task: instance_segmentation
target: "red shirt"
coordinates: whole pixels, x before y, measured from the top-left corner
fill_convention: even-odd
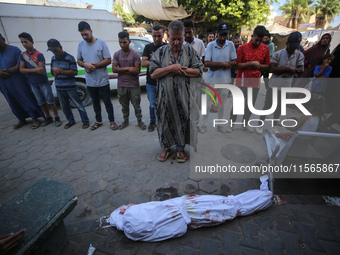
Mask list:
[[[270,54],[269,47],[262,43],[256,48],[252,45],[251,40],[249,43],[239,46],[237,53],[237,57],[238,63],[245,63],[251,61],[257,61],[263,65],[270,65]],[[259,88],[261,74],[261,70],[251,69],[238,69],[237,72],[236,82],[236,86],[241,87],[250,87]]]

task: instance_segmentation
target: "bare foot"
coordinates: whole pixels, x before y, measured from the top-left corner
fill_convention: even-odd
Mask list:
[[[188,160],[188,155],[183,151],[177,151],[177,162],[179,163],[183,163]]]
[[[178,152],[183,159],[187,160],[188,159],[188,155],[183,151],[180,151]]]
[[[160,155],[158,157],[159,161],[162,162],[166,161],[167,159],[170,154],[171,150],[166,150],[164,149]]]

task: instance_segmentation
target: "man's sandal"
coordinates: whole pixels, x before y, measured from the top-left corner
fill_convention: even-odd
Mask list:
[[[74,123],[68,123],[63,127],[66,129],[68,129],[74,125],[76,124]]]
[[[188,160],[188,155],[183,151],[178,151],[177,154],[177,162],[179,163],[183,163]]]
[[[39,128],[41,124],[39,120],[35,121],[33,121],[31,128],[34,129],[35,129]]]
[[[118,129],[118,125],[113,121],[111,123],[110,121],[110,126],[112,130],[117,130]]]
[[[20,128],[25,125],[29,123],[25,120],[24,121],[20,121],[16,124],[14,125],[14,129],[16,129]]]
[[[91,126],[91,130],[95,130],[102,126],[103,124],[104,123],[96,122]]]
[[[138,126],[139,126],[141,130],[145,130],[146,129],[146,125],[141,121],[139,123],[138,121]]]
[[[158,156],[158,160],[161,162],[165,162],[168,158],[171,153],[171,150],[163,150],[161,154]],[[160,157],[162,156],[162,153],[164,157]]]
[[[122,130],[123,129],[129,125],[129,122],[127,121],[125,121],[120,124],[122,125],[119,125],[119,129]]]
[[[88,123],[84,123],[82,126],[82,129],[86,129],[90,126],[89,125]]]

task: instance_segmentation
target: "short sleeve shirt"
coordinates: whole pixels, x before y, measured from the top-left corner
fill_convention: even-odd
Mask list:
[[[51,60],[51,68],[56,67],[60,68],[64,70],[72,70],[77,71],[77,65],[74,57],[71,55],[65,52],[63,56],[59,57],[53,56]],[[59,90],[67,90],[76,88],[75,77],[76,76],[70,76],[61,74],[56,77],[55,76],[55,81],[56,89]]]
[[[290,58],[287,51],[286,48],[274,53],[273,57],[271,58],[270,63],[277,63],[278,68],[279,67],[291,67],[296,68],[300,66],[304,67],[304,54],[297,50],[295,50],[293,54],[291,54]],[[294,76],[294,74],[286,73],[282,73],[284,74],[277,75],[273,73],[270,79],[269,84],[270,87],[275,87],[280,88],[285,87],[289,87],[291,86],[291,82]]]
[[[275,51],[275,46],[273,42],[270,42],[268,45],[270,52],[270,56],[274,56],[273,55]]]
[[[317,78],[313,81],[312,92],[321,93],[325,92],[327,88],[327,83],[326,79],[321,78]],[[331,72],[332,72],[332,68],[333,67],[329,66],[322,72],[321,76],[324,76],[328,78]],[[322,70],[322,67],[319,65],[317,65],[314,70],[314,76],[316,76],[316,74]]]
[[[140,55],[134,50],[130,48],[130,52],[127,54],[123,53],[122,49],[118,51],[113,55],[113,59],[112,63],[114,64],[118,64],[119,67],[133,67],[137,64],[141,64],[141,62]],[[138,74],[134,75],[130,74],[118,74],[118,87],[139,87],[139,76]]]
[[[31,54],[27,51],[23,52],[20,56],[20,61],[22,61],[25,63],[25,67],[28,69],[34,69],[39,65],[39,61],[45,63],[45,59],[42,53],[41,53],[35,49],[34,50]],[[48,78],[45,70],[44,74],[40,74],[36,73],[26,74],[28,80],[30,84],[43,84],[48,83]],[[26,60],[29,59],[29,61]],[[36,66],[33,65],[35,64]]]
[[[333,67],[329,66],[323,71],[321,76],[324,76],[328,78],[332,70],[332,68]],[[319,65],[317,65],[314,70],[314,76],[322,70],[322,67]]]
[[[77,59],[82,59],[85,63],[89,62],[90,63],[97,63],[105,59],[111,59],[111,55],[108,47],[104,41],[100,39],[96,38],[96,41],[90,45],[84,40],[79,43],[78,48],[77,55]],[[86,85],[92,87],[100,87],[105,86],[109,84],[109,77],[106,65],[106,67],[98,68],[90,73],[85,72]]]
[[[256,48],[252,45],[251,41],[238,47],[237,56],[238,63],[246,63],[252,61],[257,61],[263,65],[269,65],[270,61],[270,54],[268,46],[262,43]],[[250,87],[259,88],[260,82],[261,70],[251,69],[238,69],[237,73],[236,82],[236,86],[241,87]]]
[[[226,41],[222,48],[218,45],[216,40],[208,44],[205,57],[205,61],[218,62],[229,62],[233,60],[237,59],[236,51],[234,45],[231,41],[226,40]],[[210,67],[207,76],[207,82],[211,84],[220,83],[230,83],[231,81],[231,69],[220,69],[216,71],[211,71]]]
[[[143,52],[143,57],[147,57],[149,61],[150,60],[156,50],[164,45],[166,45],[166,43],[165,43],[160,46],[155,46],[154,43],[149,43],[151,44],[146,45]],[[149,68],[147,68],[147,84],[156,86],[157,84],[157,80],[153,80],[150,75]]]

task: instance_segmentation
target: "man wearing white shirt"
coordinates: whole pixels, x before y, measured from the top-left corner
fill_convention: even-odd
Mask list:
[[[235,48],[233,42],[227,40],[229,33],[229,24],[226,22],[221,22],[218,26],[217,31],[218,35],[217,39],[209,44],[206,51],[205,62],[205,66],[209,68],[207,76],[206,83],[214,87],[215,84],[231,84],[231,68],[236,66],[237,62],[237,57]],[[210,98],[206,98],[208,99],[207,105],[209,108],[206,115],[203,115],[203,124],[200,130],[201,133],[205,133],[207,130],[208,113],[209,113],[212,102]],[[222,104],[226,101],[226,89],[218,88],[220,89],[216,89],[221,98]],[[224,116],[224,105],[219,104],[218,105],[218,118],[223,120]],[[227,132],[223,126],[217,126],[217,130],[223,133]]]
[[[185,33],[185,41],[191,45],[196,51],[199,57],[204,60],[205,52],[205,47],[203,41],[197,38],[193,35],[194,31],[194,24],[192,20],[187,19],[183,21],[184,25]]]

